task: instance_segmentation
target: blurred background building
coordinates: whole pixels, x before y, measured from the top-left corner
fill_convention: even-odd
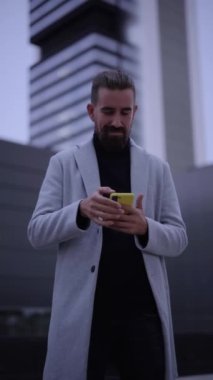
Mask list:
[[[204,166],[210,163],[207,158],[207,142],[211,146],[205,127],[208,119],[202,90],[205,77],[201,75],[201,60],[198,48],[203,46],[198,32],[199,20],[198,14],[202,13],[208,25],[213,6],[205,0],[97,0],[30,0],[28,14],[30,41],[38,50],[36,62],[29,69],[29,145],[23,145],[1,140],[0,145],[0,364],[0,379],[5,380],[40,380],[45,356],[47,333],[50,313],[56,251],[55,246],[43,252],[35,252],[27,240],[26,230],[50,156],[56,151],[84,141],[94,132],[86,113],[86,105],[89,101],[91,78],[99,71],[106,68],[122,68],[133,76],[137,85],[139,110],[133,131],[133,136],[137,143],[158,156],[168,160],[172,168],[183,215],[188,230],[189,244],[184,256],[167,262],[170,281],[178,362],[181,375],[213,373],[213,365],[211,355],[213,348],[213,308],[211,290],[213,286],[212,273],[212,243],[211,222],[213,211],[213,166]],[[14,103],[10,94],[7,103],[12,114],[15,109],[14,104],[21,105],[17,91]],[[18,50],[15,56],[9,57],[14,67],[18,67]],[[18,76],[9,86],[15,92]],[[0,107],[4,102],[4,93],[0,92],[2,96]],[[9,31],[16,35],[11,24]],[[19,132],[19,121],[16,128]]]
[[[40,47],[40,60],[31,69],[31,81],[30,85],[31,97],[31,123],[30,132],[32,145],[40,147],[49,147],[54,150],[60,150],[85,140],[93,133],[91,123],[86,113],[86,105],[90,100],[91,81],[97,72],[106,69],[120,68],[130,73],[138,83],[140,78],[139,65],[139,58],[137,52],[137,44],[132,44],[128,41],[126,29],[130,23],[137,22],[137,0],[127,1],[92,0],[65,1],[54,0],[48,1],[31,1],[30,22],[31,42]],[[141,143],[141,131],[139,120],[136,119],[133,134],[137,140]],[[137,86],[139,91],[141,86]]]
[[[91,80],[97,72],[105,69],[122,68],[135,78],[140,106],[133,129],[133,137],[140,145],[145,144],[152,151],[167,159],[175,170],[192,166],[195,161],[189,85],[189,71],[187,55],[187,40],[185,20],[185,1],[154,1],[124,0],[120,1],[100,0],[88,0],[80,1],[66,0],[39,1],[31,0],[30,5],[30,22],[31,42],[40,47],[40,60],[31,69],[30,77],[31,107],[30,137],[32,145],[40,147],[49,147],[54,150],[59,150],[84,140],[92,134],[92,127],[84,108],[90,97]],[[148,90],[150,99],[143,103],[143,89]],[[143,121],[147,115],[145,106],[148,104],[149,109],[147,125]],[[146,80],[151,80],[147,86]]]

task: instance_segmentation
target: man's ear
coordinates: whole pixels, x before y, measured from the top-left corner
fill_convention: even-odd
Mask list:
[[[138,108],[138,106],[136,104],[134,107],[134,114],[135,114]]]
[[[87,104],[87,111],[89,116],[92,121],[94,121],[94,105],[92,103],[88,103],[90,104]]]

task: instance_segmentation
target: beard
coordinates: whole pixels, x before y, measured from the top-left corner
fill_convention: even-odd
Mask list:
[[[123,150],[127,144],[127,143],[129,139],[129,129],[127,132],[127,129],[123,127],[116,127],[112,126],[104,125],[101,130],[98,130],[96,126],[95,131],[95,133],[104,149],[108,152],[119,152]]]

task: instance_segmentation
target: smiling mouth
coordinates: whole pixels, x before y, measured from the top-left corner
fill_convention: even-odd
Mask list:
[[[118,135],[123,134],[124,134],[124,131],[122,130],[110,130],[109,133],[112,134],[120,134]]]
[[[111,131],[108,133],[113,134],[123,134],[123,132],[121,131]]]

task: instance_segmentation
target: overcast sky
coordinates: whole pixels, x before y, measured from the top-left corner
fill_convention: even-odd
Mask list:
[[[39,57],[39,49],[29,44],[29,31],[28,0],[0,0],[0,50],[1,54],[0,65],[0,139],[9,140],[25,144],[29,141],[29,78],[28,74],[30,65],[34,63]],[[213,163],[213,96],[213,46],[212,42],[213,28],[213,0],[196,0],[198,5],[198,25],[199,29],[198,38],[198,46],[200,54],[200,76],[202,81],[203,119],[203,131],[206,148],[206,163]]]
[[[0,0],[0,50],[1,54],[0,65],[0,139],[10,140],[22,143],[27,143],[29,138],[29,100],[28,71],[31,64],[37,58],[37,49],[33,46],[29,44],[29,33],[28,24],[29,20],[28,11],[28,0]]]

